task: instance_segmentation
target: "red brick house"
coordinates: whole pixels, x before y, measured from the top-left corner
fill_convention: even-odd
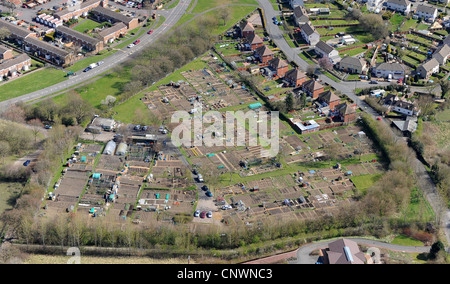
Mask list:
[[[312,79],[311,80],[304,82],[301,89],[314,99],[318,98],[319,94],[324,92],[324,86],[318,82]]]
[[[249,48],[252,52],[253,51],[260,47],[264,45],[263,41],[259,36],[255,34],[251,34],[250,36],[245,39],[246,44],[247,44],[251,47]]]
[[[335,109],[337,112],[337,114],[344,123],[349,123],[355,120],[357,115],[356,108],[352,105],[350,105],[346,103],[342,103],[342,104],[337,105]]]
[[[318,101],[322,103],[326,103],[331,111],[333,111],[335,108],[340,102],[340,97],[336,95],[331,91],[326,91],[320,94],[319,93]]]
[[[275,58],[274,58],[268,62],[270,68],[274,70],[276,73],[278,77],[284,77],[286,73],[289,69],[289,65],[288,62],[277,57]]]
[[[13,54],[12,49],[10,49],[4,46],[0,45],[0,61],[3,60],[11,59],[13,56]]]
[[[252,24],[246,21],[245,21],[240,24],[241,36],[243,38],[248,38],[250,36],[255,34],[255,30]]]
[[[292,86],[298,87],[303,85],[306,81],[308,78],[306,74],[297,68],[290,70],[285,74],[284,79],[289,82]]]
[[[255,56],[257,56],[260,62],[263,63],[267,63],[271,60],[273,59],[274,55],[273,51],[265,45],[263,45],[255,50]]]

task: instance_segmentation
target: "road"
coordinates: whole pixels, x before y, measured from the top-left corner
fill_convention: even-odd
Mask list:
[[[424,165],[416,158],[410,165],[415,172],[417,179],[417,184],[427,199],[437,216],[436,220],[439,225],[440,222],[441,228],[444,230],[448,245],[450,242],[450,211],[445,205],[439,196],[436,186],[431,179]],[[283,35],[283,33],[278,26],[273,23],[272,18],[281,15],[281,11],[275,11],[269,0],[257,0],[261,8],[263,9],[267,32],[276,45],[285,55],[288,61],[293,62],[303,70],[305,71],[310,64],[298,56],[296,49],[289,46]],[[364,111],[370,115],[375,119],[379,114],[356,95],[354,90],[358,88],[365,88],[375,86],[365,82],[336,82],[327,76],[320,74],[318,78],[323,82],[328,84],[351,99]],[[406,143],[404,137],[397,136],[399,143]],[[385,82],[380,82],[379,86],[384,86],[391,83]],[[422,90],[419,88],[412,88],[415,90]],[[386,124],[388,121],[383,119]],[[396,135],[396,132],[392,132]]]
[[[146,33],[140,38],[141,42],[137,45],[131,48],[125,48],[104,59],[104,64],[101,65],[87,72],[83,72],[81,71],[77,72],[77,76],[71,76],[70,79],[43,89],[15,98],[6,101],[0,102],[0,112],[6,110],[9,106],[21,101],[28,101],[41,98],[63,90],[84,82],[111,69],[127,60],[130,56],[148,46],[164,36],[179,20],[186,11],[189,5],[192,0],[180,0],[179,4],[174,8],[161,12],[165,17],[165,22],[150,35]]]

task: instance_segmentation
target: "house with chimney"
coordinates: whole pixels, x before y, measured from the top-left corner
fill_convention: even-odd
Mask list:
[[[317,102],[319,103],[321,107],[327,107],[330,109],[329,110],[333,111],[340,102],[341,100],[339,96],[338,96],[333,92],[329,90],[318,95]]]
[[[240,23],[240,27],[241,37],[243,38],[247,38],[251,35],[254,35],[255,33],[255,29],[253,25],[247,21],[244,21]]]
[[[313,79],[311,79],[303,83],[302,88],[303,91],[313,99],[317,99],[319,95],[320,94],[324,92],[324,86],[317,81]]]
[[[309,45],[314,46],[320,41],[320,34],[315,30],[313,26],[312,26],[308,23],[301,25],[300,28],[300,32],[302,37]]]
[[[255,58],[257,58],[261,63],[265,64],[269,62],[269,61],[273,59],[274,55],[273,51],[268,47],[266,45],[262,45],[262,46],[257,48],[254,53]]]
[[[284,77],[286,73],[289,69],[289,65],[287,61],[282,59],[278,57],[276,57],[268,61],[268,65],[273,72],[279,77]]]
[[[298,68],[294,68],[296,69],[292,69],[286,72],[284,76],[284,80],[288,82],[289,85],[295,87],[299,87],[303,85],[308,79],[307,74],[302,71]]]
[[[246,38],[245,38],[244,42],[247,50],[255,51],[258,48],[264,45],[264,43],[262,39],[256,34],[251,34]]]

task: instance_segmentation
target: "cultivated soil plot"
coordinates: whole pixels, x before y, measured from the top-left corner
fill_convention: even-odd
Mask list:
[[[151,110],[153,114],[155,114],[158,118],[163,119],[168,117],[172,117],[172,114],[177,110],[168,102],[163,102],[164,96],[159,90],[157,91],[153,91],[149,93],[148,93],[142,98],[141,99],[146,106]]]
[[[123,170],[125,162],[123,157],[108,155],[102,155],[97,166],[96,171],[100,171],[113,172],[117,173]]]

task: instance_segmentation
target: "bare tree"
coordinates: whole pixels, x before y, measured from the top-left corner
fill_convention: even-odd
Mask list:
[[[35,141],[36,144],[37,142],[37,138],[39,134],[43,127],[43,124],[40,119],[33,119],[29,121],[28,124],[31,128]]]

